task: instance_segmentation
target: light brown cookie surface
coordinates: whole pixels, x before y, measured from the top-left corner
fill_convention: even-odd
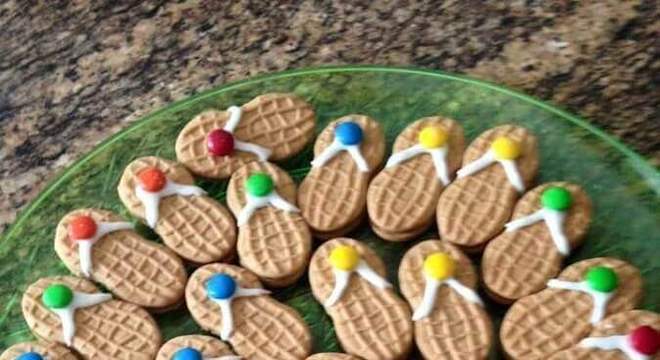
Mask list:
[[[437,293],[432,311],[428,316],[414,322],[415,328],[415,341],[425,359],[486,359],[493,342],[493,327],[488,314],[482,306],[468,300],[446,285],[442,285]],[[455,272],[452,277],[465,286],[475,291],[477,287],[477,274],[468,257],[463,254],[458,248],[446,242],[437,240],[426,240],[412,247],[404,256],[399,267],[399,282],[402,294],[409,303],[412,309],[417,309],[422,301],[427,285],[424,264],[428,256],[440,253],[448,255],[454,260]]]
[[[233,331],[229,341],[236,353],[246,359],[252,360],[261,359],[277,359],[288,360],[305,359],[311,352],[312,341],[309,329],[300,315],[293,309],[265,295],[260,296],[240,297],[232,300],[231,307],[233,322]],[[253,289],[262,287],[257,277],[248,270],[236,266],[224,264],[210,264],[201,267],[192,274],[186,288],[186,303],[193,318],[200,327],[217,335],[221,335],[221,330],[224,320],[219,306],[209,296],[206,289],[207,283],[211,277],[217,274],[225,274],[231,276],[241,288]]]
[[[77,309],[74,314],[75,332],[71,347],[87,359],[109,360],[113,359],[130,360],[150,360],[155,357],[161,342],[161,335],[156,323],[146,311],[136,305],[120,300],[109,300],[96,305]],[[49,342],[62,342],[64,337],[60,317],[42,303],[42,294],[49,285],[60,284],[68,286],[72,291],[91,294],[100,292],[95,285],[87,280],[71,276],[58,276],[43,278],[30,285],[26,290],[22,299],[22,309],[23,315],[32,333],[39,338]]]
[[[322,166],[312,168],[300,185],[298,193],[298,201],[303,217],[309,225],[315,236],[322,238],[328,238],[342,235],[355,228],[366,213],[366,198],[368,185],[371,178],[381,165],[385,152],[385,140],[381,126],[376,120],[364,115],[351,114],[340,118],[332,122],[319,134],[314,147],[314,155],[316,159],[335,139],[335,129],[339,124],[351,121],[355,123],[362,129],[363,137],[359,145],[360,150],[369,168],[367,172],[360,171],[356,163],[347,151],[341,151],[335,156]]]
[[[574,345],[589,333],[593,327],[590,320],[594,307],[592,297],[586,293],[570,290],[548,288],[537,293],[522,298],[512,305],[503,319],[500,334],[503,349],[511,359],[541,359]],[[589,269],[595,266],[602,266],[612,269],[618,277],[618,286],[607,304],[605,315],[613,314],[633,309],[641,300],[642,292],[642,280],[639,270],[624,261],[612,258],[595,258],[578,262],[569,266],[559,274],[559,279],[574,282],[581,282]]]
[[[0,356],[0,360],[15,360],[20,356],[26,353],[34,352],[40,355],[47,360],[76,360],[78,359],[72,352],[62,345],[52,343],[40,342],[26,342],[13,345],[4,351]]]
[[[258,209],[252,214],[245,224],[239,226],[237,249],[241,265],[253,272],[265,283],[270,286],[280,287],[290,285],[303,275],[311,254],[311,232],[299,212],[290,212],[270,205]],[[295,205],[296,197],[296,185],[287,173],[273,164],[264,162],[253,162],[247,164],[236,171],[231,177],[227,191],[227,204],[237,219],[247,204],[246,180],[253,174],[266,174],[272,179],[275,192],[290,204]]]
[[[276,161],[285,159],[299,153],[314,136],[315,116],[312,106],[294,94],[271,93],[258,96],[247,103],[241,106],[241,119],[233,134],[236,140],[255,144],[271,150],[270,159]],[[229,113],[225,111],[210,110],[199,114],[184,127],[177,139],[175,147],[178,160],[194,173],[202,177],[220,179],[227,178],[242,165],[257,159],[253,153],[234,150],[231,154],[223,156],[215,156],[209,153],[207,146],[207,136],[211,131],[223,128],[229,119]]]
[[[508,303],[541,290],[545,287],[547,281],[557,275],[560,270],[562,261],[564,257],[559,251],[553,240],[547,225],[543,220],[534,224],[512,231],[506,231],[487,244],[482,260],[482,276],[488,292],[496,301]],[[551,187],[560,187],[569,191],[573,200],[571,207],[565,211],[565,216],[562,228],[571,250],[581,244],[587,232],[591,219],[591,202],[587,194],[577,185],[564,182],[554,182],[540,185],[527,193],[517,202],[511,221],[519,219],[534,213],[542,209],[541,198],[544,191]]]
[[[234,355],[234,354],[228,345],[219,339],[210,336],[198,335],[188,335],[184,336],[180,336],[172,339],[163,344],[157,354],[156,360],[172,360],[174,355],[180,350],[186,348],[191,348],[200,352],[204,358],[211,358]]]
[[[91,279],[102,284],[119,298],[153,310],[158,310],[176,305],[183,300],[185,285],[187,276],[183,263],[173,251],[159,244],[146,240],[132,230],[119,230],[107,234],[96,241],[91,250],[92,266]],[[121,217],[108,211],[97,209],[80,209],[71,212],[63,217],[57,227],[54,243],[56,253],[71,272],[78,276],[83,276],[80,263],[79,246],[76,240],[72,240],[69,233],[71,222],[82,217],[91,217],[98,226],[103,223],[116,223],[124,221]]]
[[[413,330],[410,310],[405,302],[391,288],[379,289],[353,271],[346,288],[342,295],[334,305],[326,306],[326,311],[332,319],[339,342],[346,352],[366,359],[405,359],[411,350]],[[359,258],[367,264],[381,277],[385,277],[385,265],[375,252],[362,243],[349,238],[338,238],[327,241],[319,247],[312,257],[309,269],[309,277],[312,293],[319,303],[325,303],[336,284],[334,270],[329,260],[332,250],[341,246],[350,246],[359,254]]]
[[[439,231],[443,239],[461,247],[466,251],[480,251],[486,243],[503,230],[504,225],[509,219],[516,200],[520,194],[508,179],[501,164],[495,162],[484,169],[473,174],[454,180],[441,194],[437,209],[437,220]],[[494,141],[502,136],[518,143],[520,154],[515,163],[523,182],[527,188],[531,185],[538,169],[539,163],[536,137],[524,128],[511,125],[502,125],[484,132],[469,145],[464,154],[463,167],[473,162],[489,151]]]
[[[445,187],[438,177],[437,172],[430,154],[424,153],[391,167],[387,167],[377,174],[369,185],[367,195],[367,206],[369,218],[372,228],[379,236],[387,240],[396,241],[408,240],[426,230],[433,222],[439,196]],[[393,153],[401,152],[419,144],[419,135],[422,130],[428,127],[436,127],[442,129],[447,135],[446,145],[447,150],[446,159],[447,171],[451,179],[460,166],[464,148],[463,128],[455,121],[441,117],[426,117],[413,122],[400,133],[393,145]]]
[[[166,245],[184,259],[194,263],[201,264],[216,261],[225,261],[235,255],[236,233],[234,220],[228,210],[222,205],[208,196],[193,196],[171,195],[160,199],[158,220],[154,229]],[[139,158],[130,163],[126,168],[119,182],[118,191],[121,201],[131,214],[141,219],[145,218],[144,206],[136,195],[136,188],[139,184],[138,174],[148,168],[156,168],[164,173],[168,180],[182,185],[194,185],[193,177],[181,164],[171,161],[152,156]]]
[[[306,359],[307,360],[359,360],[361,359],[352,355],[339,353],[319,353],[311,356]]]

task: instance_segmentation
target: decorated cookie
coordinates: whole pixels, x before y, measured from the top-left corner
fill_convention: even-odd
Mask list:
[[[34,342],[16,344],[5,350],[0,356],[0,360],[77,360],[78,358],[69,350],[65,347],[55,343],[35,342]]]
[[[543,184],[526,193],[516,205],[511,221],[504,226],[506,230],[487,245],[482,260],[482,277],[488,292],[496,301],[509,303],[522,297],[536,292],[544,288],[548,280],[557,275],[560,270],[563,258],[569,254],[572,249],[580,245],[588,229],[591,218],[591,203],[586,193],[578,185],[562,182]]]
[[[211,264],[200,267],[192,274],[186,289],[186,302],[191,315],[200,327],[217,335],[223,340],[229,342],[237,354],[247,360],[268,359],[284,359],[289,360],[304,359],[310,354],[312,342],[310,331],[301,316],[293,309],[271,298],[253,273],[240,267],[226,264]]]
[[[325,239],[345,234],[357,226],[366,212],[366,200],[368,184],[372,176],[380,168],[385,152],[385,139],[380,125],[376,120],[364,115],[347,115],[332,122],[319,134],[314,147],[314,157],[311,170],[301,183],[298,195],[298,202],[303,216],[316,236]]]
[[[235,355],[226,343],[214,337],[201,335],[188,335],[174,338],[164,344],[159,351],[156,360],[240,360],[240,357]]]
[[[393,153],[386,163],[385,168],[370,182],[367,194],[367,208],[372,229],[383,239],[394,241],[409,240],[425,231],[433,222],[439,196],[452,179],[461,162],[464,145],[463,131],[460,125],[453,120],[440,117],[427,117],[416,121],[408,126],[397,138],[393,146]]]
[[[234,221],[228,210],[215,200],[207,196],[201,188],[194,186],[193,176],[181,165],[175,162],[155,157],[143,157],[135,160],[128,165],[121,178],[118,188],[120,198],[131,214],[144,220],[162,239],[165,244],[183,258],[191,262],[201,264],[216,261],[226,261],[235,254],[236,232]]]
[[[493,333],[492,324],[480,298],[476,292],[477,282],[477,274],[470,261],[458,248],[444,241],[428,240],[420,243],[411,248],[404,256],[399,267],[399,282],[402,293],[413,309],[413,317],[415,328],[415,341],[425,359],[486,359],[493,342]]]
[[[567,349],[554,354],[550,359],[555,360],[646,360],[657,359],[660,352],[660,315],[651,311],[639,310],[632,310],[611,315],[595,325],[591,333],[577,344]]]
[[[385,278],[385,265],[375,252],[362,243],[348,238],[338,238],[329,241],[320,246],[312,257],[309,270],[309,278],[313,296],[324,305],[326,311],[333,321],[336,334],[341,345],[346,352],[369,360],[406,359],[412,347],[413,330],[410,310],[404,300],[399,297]]]
[[[486,131],[473,141],[466,150],[463,159],[463,166],[457,173],[457,179],[442,192],[437,207],[437,223],[442,238],[470,252],[480,251],[486,243],[502,231],[511,214],[517,199],[531,184],[537,172],[539,164],[536,138],[526,129],[511,125],[504,125]]]
[[[62,343],[75,350],[87,359],[103,360],[120,359],[149,360],[155,357],[161,341],[161,336],[157,325],[151,316],[143,309],[133,304],[119,300],[113,300],[110,294],[102,293],[88,280],[70,276],[59,276],[43,278],[30,285],[25,291],[22,301],[22,311],[26,322],[35,336],[48,342]]]
[[[180,303],[183,299],[187,275],[183,264],[179,257],[169,249],[161,245],[144,239],[134,231],[132,224],[124,221],[118,216],[108,211],[97,209],[81,209],[68,213],[58,224],[55,239],[55,251],[70,271],[76,275],[86,277],[102,284],[118,298],[154,310],[167,309]]]
[[[295,204],[296,194],[296,185],[286,172],[271,163],[263,162],[252,162],[238,169],[231,177],[227,191],[227,201],[229,207],[237,219],[239,230],[237,246],[240,264],[254,273],[266,284],[273,287],[283,287],[291,284],[303,275],[311,253],[311,234],[308,227]]]
[[[357,357],[352,355],[339,353],[319,353],[311,356],[306,359],[309,360],[359,360],[361,359]]]
[[[259,96],[240,107],[232,106],[225,111],[207,111],[198,115],[185,126],[179,135],[176,144],[177,159],[195,174],[207,178],[223,179],[228,177],[241,166],[251,161],[282,160],[297,154],[313,138],[315,125],[315,115],[312,106],[296,95],[272,93]]]
[[[548,288],[537,293],[522,298],[513,304],[504,317],[500,331],[500,337],[503,349],[511,359],[543,359],[554,353],[573,346],[590,333],[593,327],[606,316],[633,309],[640,301],[642,294],[642,280],[639,270],[624,261],[612,258],[595,258],[578,262],[569,266],[561,272],[558,278],[548,281]]]

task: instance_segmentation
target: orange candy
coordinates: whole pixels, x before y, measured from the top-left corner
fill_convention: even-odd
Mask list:
[[[164,173],[159,169],[154,167],[150,167],[143,170],[138,174],[138,178],[141,186],[144,190],[151,192],[157,192],[163,189],[166,185],[167,179]]]
[[[68,230],[69,236],[71,240],[79,240],[92,238],[96,233],[97,229],[97,225],[95,221],[89,216],[81,215],[77,216],[71,220],[68,226]]]

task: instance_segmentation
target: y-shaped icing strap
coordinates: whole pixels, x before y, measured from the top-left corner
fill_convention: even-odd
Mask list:
[[[248,152],[252,153],[256,155],[260,161],[265,161],[269,158],[271,154],[271,150],[267,148],[252,143],[246,142],[241,141],[234,138],[234,148],[241,151]],[[233,134],[234,130],[238,125],[241,119],[242,110],[241,107],[235,106],[231,106],[226,110],[231,114],[229,119],[223,128],[226,132]]]
[[[584,348],[594,348],[604,350],[618,350],[624,353],[630,360],[647,360],[651,359],[651,356],[638,352],[632,345],[628,336],[624,335],[614,335],[616,336],[600,337],[589,337],[582,340],[578,346]]]
[[[123,230],[133,230],[133,225],[128,222],[101,222],[97,223],[88,216],[80,216],[73,219],[69,225],[69,229],[70,237],[77,242],[80,264],[80,269],[85,278],[90,278],[93,266],[92,261],[92,249],[95,243],[106,235],[113,232]],[[77,237],[75,232],[81,225],[85,226],[88,221],[92,221],[94,232],[92,236],[82,237]]]
[[[231,305],[233,299],[244,297],[249,297],[267,295],[271,292],[261,288],[243,288],[239,286],[233,277],[227,274],[215,274],[210,278],[206,284],[207,296],[220,307],[222,318],[222,326],[220,332],[221,340],[228,341],[234,330],[233,315]]]
[[[398,152],[392,154],[386,164],[386,168],[392,167],[422,154],[430,154],[436,171],[436,175],[441,182],[446,186],[450,183],[446,158],[448,150],[447,145],[447,140],[448,136],[445,130],[436,126],[429,126],[422,129],[418,135],[418,144]]]
[[[89,307],[103,303],[112,299],[111,294],[101,293],[95,293],[91,294],[78,292],[71,290],[68,286],[60,284],[54,284],[47,287],[42,295],[42,303],[59,317],[62,325],[63,341],[67,346],[71,346],[76,330],[74,316],[77,309]]]
[[[465,177],[481,171],[496,162],[500,163],[509,181],[515,189],[522,193],[525,189],[525,186],[519,171],[514,160],[520,156],[520,149],[518,143],[506,137],[500,137],[495,140],[488,151],[479,158],[472,162],[466,165],[457,172],[457,178]]]
[[[362,130],[357,123],[350,121],[338,124],[335,129],[335,137],[332,143],[321,152],[311,163],[313,168],[324,166],[329,161],[342,151],[346,151],[352,158],[361,172],[366,172],[370,171],[369,166],[362,154],[360,150],[360,145],[363,139],[363,134]]]
[[[272,206],[281,210],[289,212],[298,212],[299,210],[296,206],[290,203],[277,193],[273,180],[267,173],[254,173],[248,177],[245,184],[246,194],[246,205],[241,210],[237,218],[238,227],[246,224],[256,210],[263,207]]]

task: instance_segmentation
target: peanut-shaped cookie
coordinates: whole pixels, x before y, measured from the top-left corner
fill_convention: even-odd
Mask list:
[[[174,338],[165,343],[159,350],[156,360],[240,360],[241,358],[235,355],[228,345],[216,338],[210,336],[198,335],[187,335]]]
[[[48,360],[52,359],[59,360],[77,360],[78,358],[69,350],[64,346],[55,343],[39,342],[26,342],[13,345],[4,351],[0,356],[0,360]]]

